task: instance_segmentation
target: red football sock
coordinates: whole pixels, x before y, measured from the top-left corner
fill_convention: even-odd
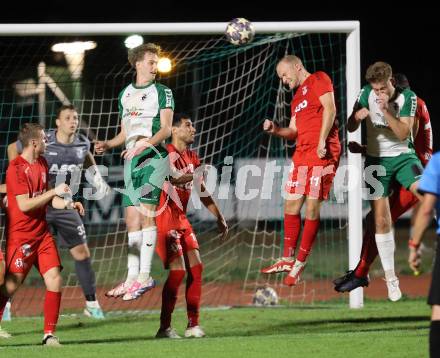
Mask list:
[[[186,295],[187,309],[188,323],[188,327],[193,327],[199,325],[199,314],[201,295],[202,278],[203,264],[201,263],[190,268],[187,279],[186,286]]]
[[[284,217],[284,240],[283,257],[293,257],[295,252],[299,235],[301,228],[301,216],[297,215],[285,214]]]
[[[9,299],[8,297],[4,297],[1,293],[0,296],[0,323],[3,316],[3,313],[6,305]]]
[[[367,227],[363,239],[361,257],[359,262],[355,270],[355,275],[358,277],[365,277],[368,275],[370,266],[371,266],[378,254],[374,232],[374,223],[367,219],[366,223]],[[390,198],[390,209],[392,221],[394,224],[399,217],[414,206],[418,201],[417,197],[409,191],[400,188],[400,191],[396,191]]]
[[[61,298],[61,292],[55,292],[46,290],[44,305],[44,334],[50,333],[54,333],[56,329],[57,324],[59,315]]]
[[[374,233],[371,229],[367,228],[364,235],[362,245],[361,257],[359,262],[355,270],[355,276],[360,277],[365,277],[368,275],[369,269],[371,265],[374,261],[378,254]]]
[[[317,235],[319,229],[320,219],[313,220],[305,219],[304,227],[302,237],[300,248],[297,256],[297,260],[301,262],[305,262],[307,258],[311,251],[312,247]]]
[[[164,330],[170,327],[171,323],[171,317],[174,310],[177,299],[178,290],[181,283],[185,275],[185,270],[170,270],[167,280],[163,288],[162,295],[162,303],[160,321],[160,329]]]

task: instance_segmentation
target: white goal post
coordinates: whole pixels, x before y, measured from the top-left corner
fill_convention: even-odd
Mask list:
[[[113,23],[91,24],[87,23],[67,24],[0,24],[0,36],[25,36],[58,35],[129,35],[134,33],[155,35],[188,34],[223,34],[227,24],[223,22],[200,22],[196,23]],[[253,22],[257,34],[280,33],[346,33],[346,85],[347,91],[346,98],[347,110],[349,114],[360,90],[360,21],[312,21],[308,22]],[[356,175],[349,171],[348,194],[348,216],[349,268],[353,269],[359,258],[362,240],[362,207],[361,188],[362,178],[357,174],[361,172],[361,158],[360,154],[347,153],[349,168],[358,168]],[[359,308],[363,307],[363,292],[362,287],[350,292],[350,308]],[[356,132],[347,134],[348,141],[361,141],[361,133],[359,128]]]

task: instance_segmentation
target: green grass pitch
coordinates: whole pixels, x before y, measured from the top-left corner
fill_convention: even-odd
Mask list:
[[[57,334],[64,346],[59,348],[40,347],[42,318],[17,318],[10,322],[5,322],[2,326],[14,336],[10,340],[0,339],[0,357],[62,357],[186,357],[281,357],[285,356],[298,357],[428,357],[428,331],[430,310],[424,300],[405,300],[395,303],[380,301],[367,301],[363,309],[351,310],[343,303],[319,303],[288,308],[234,308],[223,310],[202,310],[201,323],[209,337],[201,339],[159,340],[153,339],[159,325],[159,313],[154,313],[123,316],[113,315],[102,321],[72,316],[61,316]],[[184,310],[175,312],[173,326],[182,336],[185,327],[186,317]]]

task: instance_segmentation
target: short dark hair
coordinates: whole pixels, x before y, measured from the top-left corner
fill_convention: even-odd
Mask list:
[[[392,77],[392,70],[391,66],[387,63],[380,61],[378,61],[368,67],[365,78],[367,82],[372,83],[382,82],[387,81]]]
[[[24,123],[20,129],[18,136],[18,140],[22,143],[23,147],[27,147],[30,143],[30,141],[35,139],[39,139],[40,131],[44,130],[43,126],[38,123]]]
[[[174,113],[173,118],[172,125],[173,127],[177,127],[181,125],[182,121],[182,119],[192,119],[190,118],[192,117],[185,113]]]
[[[77,111],[76,107],[74,105],[70,104],[68,105],[63,105],[57,110],[56,117],[57,119],[60,118],[61,113],[65,110],[70,110]]]
[[[141,61],[142,61],[144,57],[146,52],[152,53],[158,56],[162,55],[161,54],[161,48],[160,46],[153,43],[146,43],[128,50],[128,60],[132,68],[136,68],[136,62]]]
[[[395,73],[393,77],[394,78],[395,86],[403,89],[410,88],[409,80],[408,79],[405,74],[401,73]]]

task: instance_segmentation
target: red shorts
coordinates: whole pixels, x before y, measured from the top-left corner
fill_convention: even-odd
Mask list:
[[[418,198],[411,192],[400,185],[393,185],[393,191],[389,198],[389,202],[391,215],[393,224],[398,218],[415,205],[419,202]]]
[[[171,210],[166,210],[156,218],[157,231],[158,233],[157,240],[156,251],[163,263],[165,268],[169,268],[169,264],[175,259],[182,256],[187,252],[195,249],[199,250],[199,246],[191,225],[184,214],[180,214],[178,215]]]
[[[34,264],[42,276],[50,269],[54,267],[61,267],[61,263],[56,245],[52,235],[48,233],[40,240],[33,240],[28,243],[21,243],[20,245],[14,244],[6,244],[6,255],[7,271],[14,273],[20,273],[26,275]]]
[[[292,159],[292,166],[290,172],[289,179],[286,184],[285,189],[288,194],[304,195],[313,198],[324,200],[328,199],[329,194],[339,163],[340,151],[341,151],[339,143],[329,143],[327,149],[327,156],[321,159],[317,155],[316,150],[316,146],[312,146],[305,148],[297,148]]]

